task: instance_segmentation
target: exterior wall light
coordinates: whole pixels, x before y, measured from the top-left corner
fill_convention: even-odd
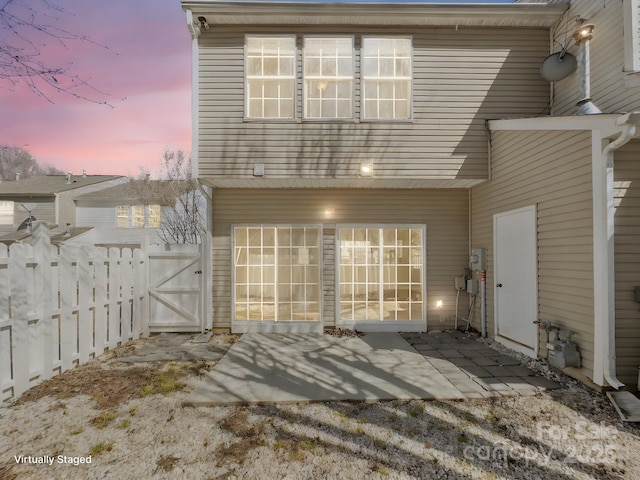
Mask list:
[[[372,177],[373,175],[373,164],[371,163],[362,163],[360,166],[360,176],[365,177]]]
[[[573,36],[575,40],[576,45],[580,45],[581,42],[593,39],[593,31],[595,27],[593,24],[588,24],[580,27],[575,31]]]

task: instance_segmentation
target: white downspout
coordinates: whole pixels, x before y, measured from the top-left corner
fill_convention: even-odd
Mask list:
[[[616,378],[615,323],[614,224],[614,152],[627,143],[636,134],[636,124],[631,122],[638,121],[637,114],[628,114],[618,118],[616,125],[623,127],[620,135],[613,141],[609,143],[600,151],[602,141],[599,132],[594,132],[593,162],[594,246],[594,317],[595,321],[594,336],[595,357],[594,366],[594,381],[600,385],[602,377],[611,386],[618,389],[625,385]]]

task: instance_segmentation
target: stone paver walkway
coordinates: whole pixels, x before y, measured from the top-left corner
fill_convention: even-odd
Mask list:
[[[134,354],[117,359],[122,362],[129,363],[164,361],[185,361],[196,360],[215,361],[220,360],[230,347],[230,345],[215,345],[211,343],[202,343],[195,340],[199,337],[193,334],[181,334],[164,333],[150,337],[149,343],[138,349]]]
[[[418,333],[406,333],[402,336],[458,389],[467,398],[483,398],[500,396],[533,395],[542,390],[560,388],[558,383],[537,374],[513,358],[500,352],[477,340],[475,336],[457,331],[448,331],[444,332]]]
[[[532,395],[547,389],[560,388],[559,384],[535,373],[515,359],[496,350],[481,342],[473,335],[456,331],[425,333],[407,333],[401,334],[405,341],[426,360],[428,368],[411,373],[417,378],[416,382],[423,381],[419,377],[442,375],[454,389],[440,388],[447,398],[483,398],[519,395]],[[186,361],[195,360],[218,361],[226,354],[231,346],[215,344],[211,341],[201,342],[196,334],[163,334],[151,336],[148,343],[130,355],[117,359],[122,362],[129,363],[165,361]],[[283,356],[274,356],[270,361],[259,365],[263,377],[260,390],[273,381],[266,379],[268,373],[280,370]],[[340,362],[335,359],[323,358],[324,351],[313,355],[315,361],[333,362],[335,370],[334,377],[353,373],[353,369],[340,373]],[[257,344],[243,357],[244,365],[248,364],[267,345]],[[395,349],[398,358],[405,348],[385,344],[392,338],[385,336],[384,348]],[[381,334],[371,334],[362,338],[370,343]],[[265,354],[271,355],[275,353],[275,349],[266,349]],[[376,380],[375,375],[368,379],[375,386]],[[396,369],[396,375],[409,369]],[[295,370],[295,365],[288,367],[290,371]],[[304,343],[299,339],[295,342],[300,345]],[[340,378],[332,378],[336,382],[340,382]],[[392,359],[396,356],[390,351]],[[233,372],[222,372],[228,375]],[[347,356],[341,361],[346,362]],[[319,335],[320,343],[323,337]],[[267,369],[265,364],[271,364]],[[216,368],[224,366],[219,364]]]

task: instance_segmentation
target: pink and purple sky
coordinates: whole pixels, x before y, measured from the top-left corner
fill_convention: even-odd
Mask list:
[[[108,96],[82,89],[78,92],[98,101],[107,101],[110,106],[81,99],[43,87],[43,91],[53,102],[35,94],[23,83],[12,84],[0,81],[0,145],[23,148],[28,151],[42,164],[49,164],[67,172],[80,173],[85,168],[89,174],[120,174],[139,175],[141,166],[152,172],[158,172],[163,151],[181,149],[190,154],[191,146],[191,40],[179,0],[53,0],[52,4],[61,6],[63,11],[58,13],[44,9],[42,0],[12,0],[17,4],[31,5],[37,10],[34,21],[55,26],[81,36],[85,36],[102,47],[87,42],[69,41],[66,48],[50,39],[34,39],[46,64],[55,67],[69,67],[69,74],[77,75]],[[509,3],[514,0],[479,0],[489,3]],[[7,0],[0,0],[1,7]]]
[[[75,34],[84,35],[106,48],[71,40],[66,48],[49,41],[41,50],[44,61],[53,66],[69,66],[69,73],[78,75],[109,96],[89,91],[79,91],[98,101],[107,101],[111,106],[91,102],[42,88],[54,104],[35,94],[23,83],[12,85],[0,83],[0,145],[25,148],[39,161],[77,174],[86,169],[89,174],[139,174],[141,165],[153,172],[159,169],[161,155],[165,149],[181,149],[189,153],[191,149],[191,40],[180,0],[65,0],[59,3],[65,10],[54,19],[43,18],[44,23],[54,24]]]

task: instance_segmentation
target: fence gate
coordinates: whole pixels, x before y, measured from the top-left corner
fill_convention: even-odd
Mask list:
[[[149,245],[147,249],[149,261],[149,326],[151,331],[160,332],[194,332],[203,330],[203,291],[202,256],[201,245]]]

